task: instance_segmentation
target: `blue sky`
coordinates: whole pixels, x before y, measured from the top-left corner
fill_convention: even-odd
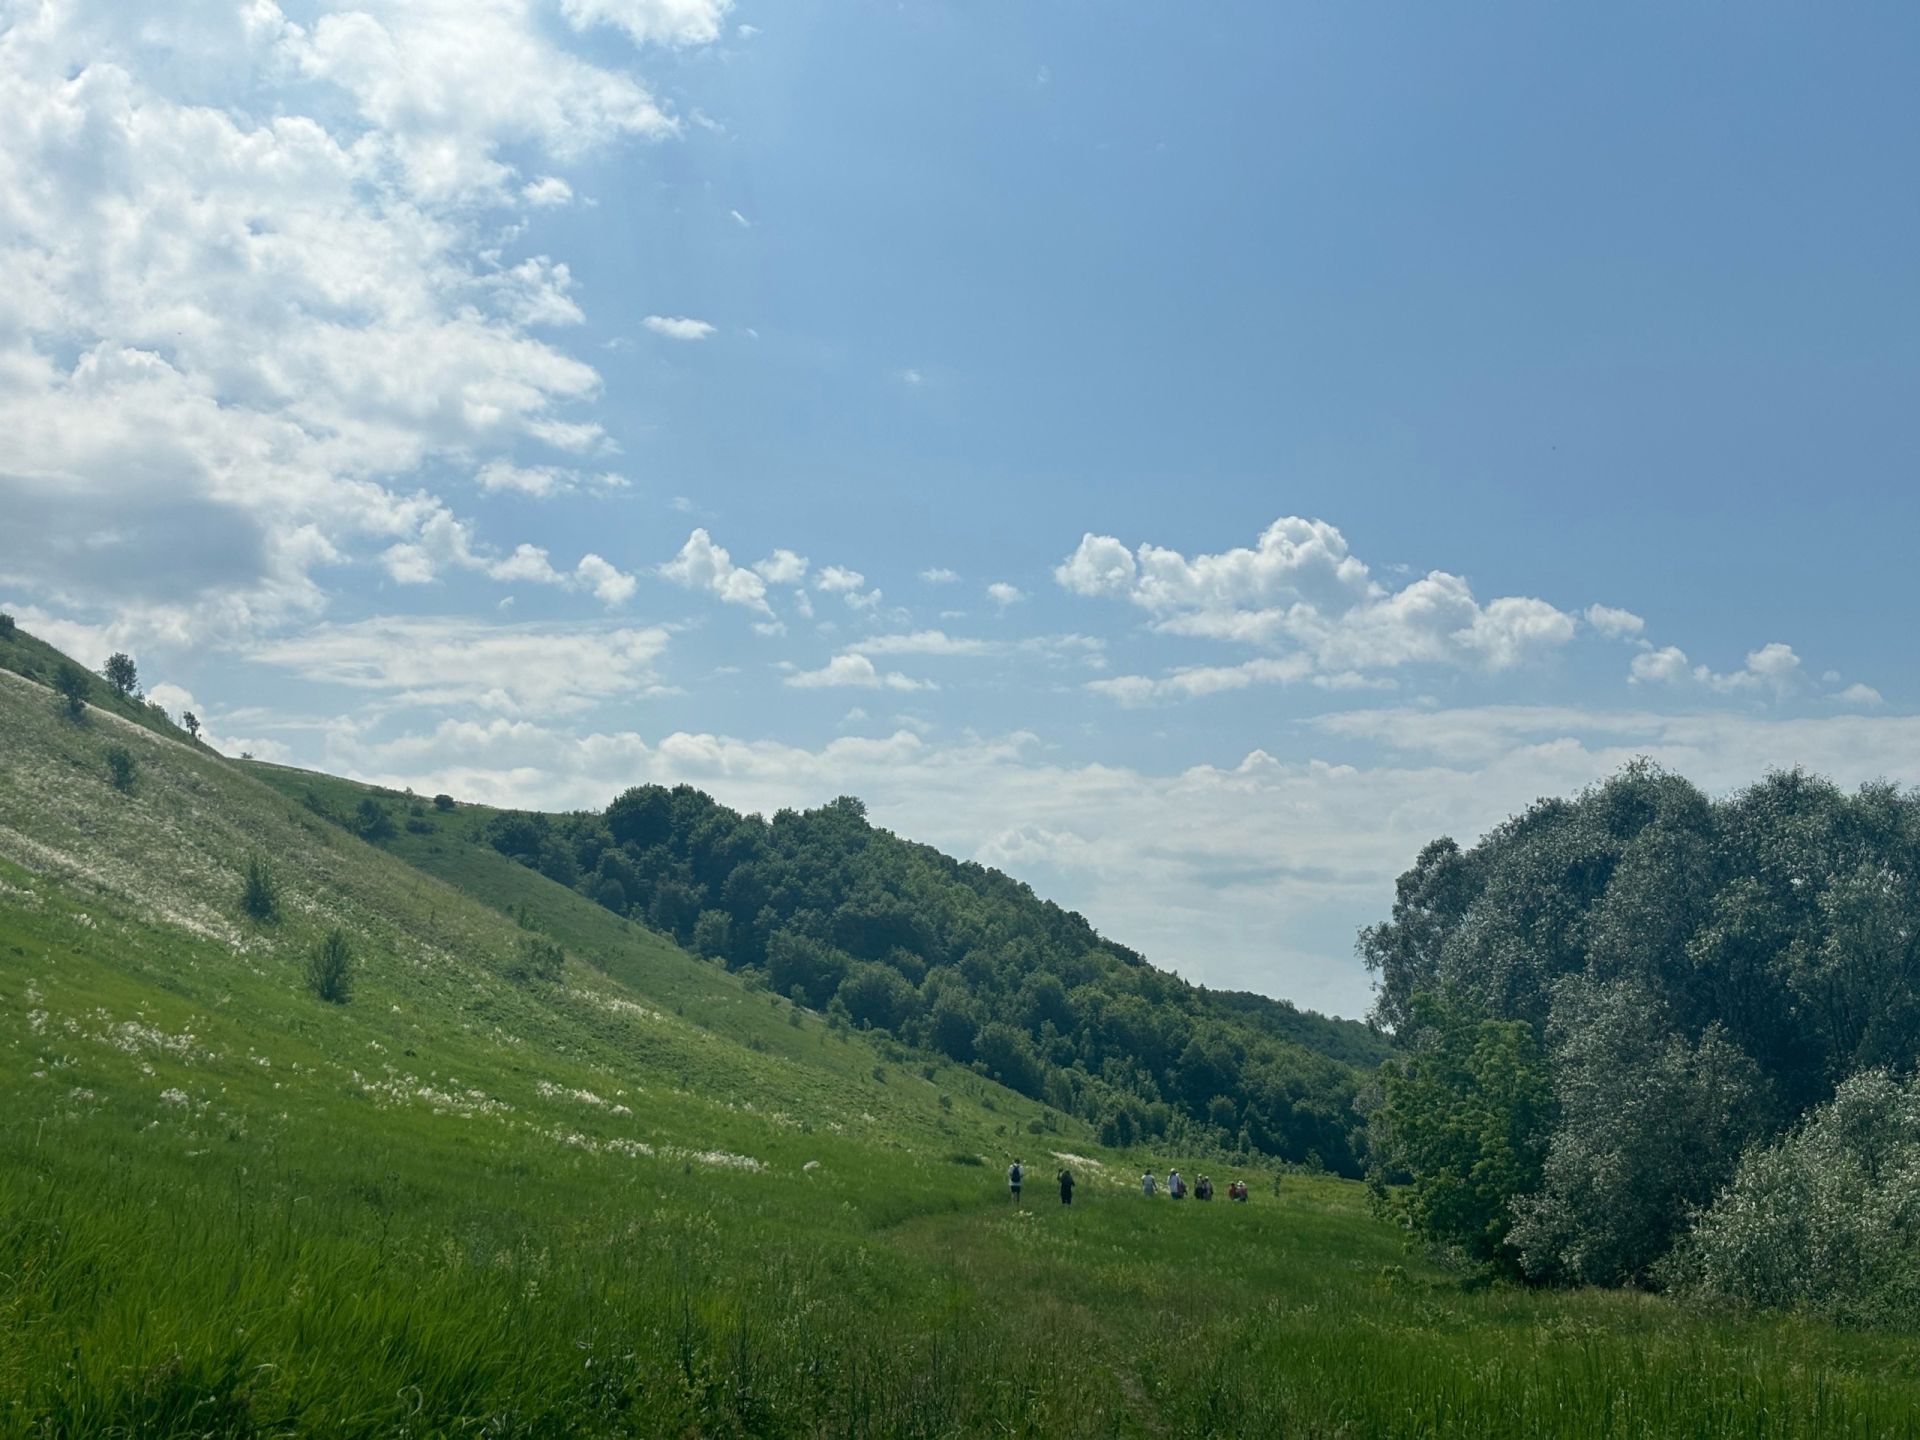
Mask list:
[[[1357,1015],[1368,1002],[1351,935],[1390,904],[1392,878],[1433,833],[1470,837],[1543,792],[1573,789],[1649,753],[1722,792],[1779,764],[1920,782],[1910,630],[1920,356],[1919,16],[1908,6],[1214,6],[603,0],[192,0],[147,17],[105,0],[0,1],[0,86],[22,125],[0,168],[0,605],[92,660],[128,647],[162,704],[195,708],[229,749],[503,803],[596,807],[629,782],[685,779],[749,809],[863,794],[880,824],[1006,868],[1187,976]]]

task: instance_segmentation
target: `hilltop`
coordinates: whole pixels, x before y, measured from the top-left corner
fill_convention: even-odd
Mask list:
[[[750,965],[732,970],[478,842],[496,813],[367,794],[351,784],[231,761],[110,705],[73,719],[41,683],[0,670],[0,1435],[1176,1435],[1614,1435],[1783,1433],[1908,1434],[1920,1377],[1900,1337],[1842,1333],[1791,1319],[1696,1316],[1645,1294],[1470,1289],[1405,1247],[1355,1183],[1174,1146],[1107,1147],[1089,1122],[952,1061],[769,990]],[[1145,1200],[1137,1178],[1148,1164],[1253,1181],[1246,1206]],[[307,962],[336,931],[355,959],[345,1004],[317,995]],[[388,810],[395,832],[371,843],[350,830],[366,797]],[[1017,1153],[1031,1176],[1023,1208],[1008,1205],[1001,1169]],[[248,871],[265,874],[274,903],[248,909]],[[1070,1209],[1050,1194],[1061,1167],[1081,1181]]]

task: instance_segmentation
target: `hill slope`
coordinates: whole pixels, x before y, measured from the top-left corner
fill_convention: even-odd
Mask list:
[[[1093,1126],[1109,1145],[1142,1141],[1258,1153],[1359,1174],[1355,1096],[1363,1076],[1391,1051],[1389,1041],[1363,1025],[1301,1012],[1284,1002],[1190,986],[999,871],[961,861],[871,826],[859,801],[845,797],[812,811],[743,816],[690,787],[637,787],[617,797],[604,813],[435,812],[417,798],[376,795],[298,773],[272,772],[269,781],[356,828],[426,866],[470,867],[470,860],[442,861],[413,834],[438,830],[486,844],[618,915],[636,918],[779,993],[972,1067]]]
[[[556,888],[484,848],[417,833],[472,885],[524,880],[511,917],[290,801],[243,767],[96,709],[74,726],[43,687],[0,672],[0,1435],[955,1435],[1908,1433],[1920,1383],[1910,1345],[1782,1320],[1712,1321],[1637,1295],[1461,1291],[1367,1215],[1363,1189],[1336,1179],[1258,1176],[1249,1205],[1147,1202],[1132,1167],[1193,1159],[1102,1150],[1036,1104],[959,1067],[902,1065],[877,1046]],[[337,925],[361,959],[349,1003],[323,1003],[304,984],[304,956]],[[278,874],[280,919],[258,922],[240,904],[242,870],[257,854]],[[568,950],[557,980],[527,977],[523,917]],[[1024,1209],[1008,1206],[998,1171],[1017,1143],[1034,1177]],[[115,744],[135,757],[131,789],[115,788],[104,759]],[[1044,1193],[1060,1164],[1081,1180],[1071,1209]]]

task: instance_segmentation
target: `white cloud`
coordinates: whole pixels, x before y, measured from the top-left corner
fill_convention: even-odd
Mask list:
[[[637,582],[633,576],[620,571],[597,554],[589,553],[584,555],[576,568],[576,575],[604,604],[613,605],[621,603],[632,596]]]
[[[532,0],[360,0],[354,10],[322,14],[308,30],[285,20],[268,0],[252,9],[276,18],[275,57],[351,96],[365,125],[402,168],[412,189],[437,201],[495,194],[513,174],[498,152],[507,146],[532,145],[560,160],[570,160],[624,135],[659,138],[673,134],[677,125],[634,78],[563,51],[547,37]]]
[[[1685,652],[1672,645],[1634,655],[1629,670],[1629,683],[1693,687],[1716,694],[1729,695],[1768,693],[1778,698],[1799,690],[1802,678],[1801,660],[1790,646],[1774,641],[1748,654],[1743,669],[1717,673],[1704,664],[1691,665]]]
[[[1030,654],[1098,664],[1106,647],[1103,641],[1097,637],[1076,634],[1039,635],[1016,640],[955,636],[937,628],[872,636],[860,642],[860,650],[866,654],[914,654],[943,657],[979,657]]]
[[[919,577],[924,582],[937,585],[953,583],[959,579],[957,572],[944,567],[933,567],[921,571]]]
[[[556,207],[569,203],[573,197],[572,187],[563,179],[550,175],[541,177],[523,186],[520,193],[527,202],[536,207]]]
[[[714,543],[705,528],[695,528],[675,559],[660,565],[661,576],[692,589],[708,591],[725,603],[739,605],[772,616],[771,607],[767,604],[765,580],[752,570],[733,566],[728,550]]]
[[[475,482],[484,493],[512,492],[539,498],[546,498],[587,488],[602,490],[625,489],[628,483],[622,476],[610,472],[588,475],[576,469],[551,465],[521,466],[502,458],[497,458],[484,463],[475,474]]]
[[[751,39],[762,33],[760,28],[750,24],[742,23],[737,28],[736,32],[741,39]]]
[[[1071,592],[1082,595],[1121,595],[1131,590],[1137,577],[1137,566],[1131,551],[1116,538],[1089,533],[1085,534],[1073,554],[1055,568],[1054,575],[1057,583]]]
[[[900,371],[900,380],[910,387],[917,387],[924,384],[924,376],[918,369],[908,368]]]
[[[932,682],[918,680],[897,672],[881,673],[865,655],[851,652],[835,655],[822,669],[792,673],[783,682],[795,688],[885,688],[902,691],[930,690],[937,688]]]
[[[1831,698],[1837,703],[1867,706],[1878,706],[1884,703],[1882,695],[1874,688],[1863,683],[1855,682]]]
[[[709,43],[719,38],[725,17],[732,7],[731,0],[561,0],[561,10],[577,28],[603,22],[620,27],[638,44],[696,45]]]
[[[384,617],[343,625],[320,625],[300,635],[254,646],[248,658],[287,670],[306,680],[383,693],[387,705],[435,708],[470,706],[507,715],[553,715],[579,710],[609,699],[660,689],[655,664],[669,643],[665,629],[503,624],[463,618]]]
[[[815,588],[823,592],[840,594],[848,607],[860,611],[874,610],[882,598],[882,591],[877,587],[869,591],[862,591],[866,579],[860,572],[836,565],[824,567],[815,577]]]
[[[1079,595],[1127,598],[1150,615],[1161,632],[1267,647],[1291,646],[1329,677],[1423,663],[1504,671],[1554,651],[1574,637],[1576,619],[1544,601],[1526,597],[1498,597],[1482,606],[1462,577],[1436,570],[1395,590],[1372,580],[1366,566],[1350,553],[1340,530],[1322,521],[1283,516],[1264,531],[1256,546],[1191,557],[1147,543],[1132,551],[1114,537],[1089,533],[1053,573],[1060,586]],[[1178,675],[1168,677],[1166,685],[1179,689]]]
[[[1629,611],[1596,603],[1589,606],[1585,612],[1585,618],[1588,624],[1599,633],[1609,638],[1628,640],[1638,638],[1644,631],[1645,623],[1642,617]]]
[[[740,228],[747,229],[752,228],[752,223],[737,209],[731,209],[728,214]]]
[[[666,338],[682,341],[702,341],[715,333],[715,327],[710,323],[693,318],[649,315],[641,322],[647,329]]]
[[[572,160],[621,137],[661,138],[675,127],[634,78],[562,50],[530,0],[370,0],[296,24],[268,0],[229,6],[112,6],[56,0],[19,10],[0,34],[0,100],[10,131],[0,155],[0,477],[9,492],[9,525],[0,528],[0,577],[76,614],[138,616],[147,641],[200,647],[302,620],[324,608],[323,568],[378,556],[389,573],[416,585],[458,559],[450,524],[479,570],[490,553],[416,479],[435,461],[471,473],[494,456],[532,446],[583,454],[607,444],[601,428],[580,411],[600,394],[596,371],[529,332],[582,318],[566,264],[549,256],[505,257],[488,206],[557,199],[559,177],[516,165]],[[518,477],[537,487],[559,481],[529,460]]]
[[[770,584],[792,585],[801,582],[809,567],[809,560],[789,549],[778,548],[769,556],[755,563],[753,569]]]
[[[1629,669],[1629,683],[1678,683],[1688,678],[1691,674],[1688,657],[1679,647],[1669,645],[1634,656]]]
[[[1027,594],[1009,582],[993,582],[986,587],[986,593],[996,606],[1004,610],[1027,599]]]

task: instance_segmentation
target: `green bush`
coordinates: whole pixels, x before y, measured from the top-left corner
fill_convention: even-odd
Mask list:
[[[432,802],[435,809],[441,811],[450,811],[454,809],[456,803],[450,795],[442,793],[434,796]]]
[[[114,745],[105,750],[105,759],[112,783],[116,789],[124,793],[132,791],[135,779],[137,766],[133,756],[124,746]]]
[[[361,838],[376,843],[393,837],[396,832],[392,817],[387,808],[372,796],[361,799],[352,827]]]
[[[255,853],[249,856],[243,882],[242,905],[245,913],[257,921],[271,923],[279,918],[280,910],[279,885],[273,870],[262,855]]]
[[[507,970],[507,977],[517,983],[558,981],[564,972],[565,952],[558,943],[540,936],[526,936],[521,939],[516,953]]]
[[[1660,1269],[1659,1279],[1694,1293],[1760,1305],[1815,1311],[1844,1322],[1909,1326],[1920,1323],[1920,1081],[1875,1068],[1844,1081],[1831,1100],[1775,1144],[1749,1146],[1729,1187],[1703,1212]]]
[[[90,688],[90,681],[86,672],[70,662],[63,661],[55,673],[54,688],[62,698],[64,712],[68,718],[77,722],[83,719]]]
[[[336,926],[309,953],[306,965],[306,980],[309,988],[316,997],[328,1003],[343,1005],[350,1000],[355,962],[349,942],[343,930]]]
[[[11,640],[15,634],[16,628],[15,618],[9,613],[0,612],[0,641]]]

